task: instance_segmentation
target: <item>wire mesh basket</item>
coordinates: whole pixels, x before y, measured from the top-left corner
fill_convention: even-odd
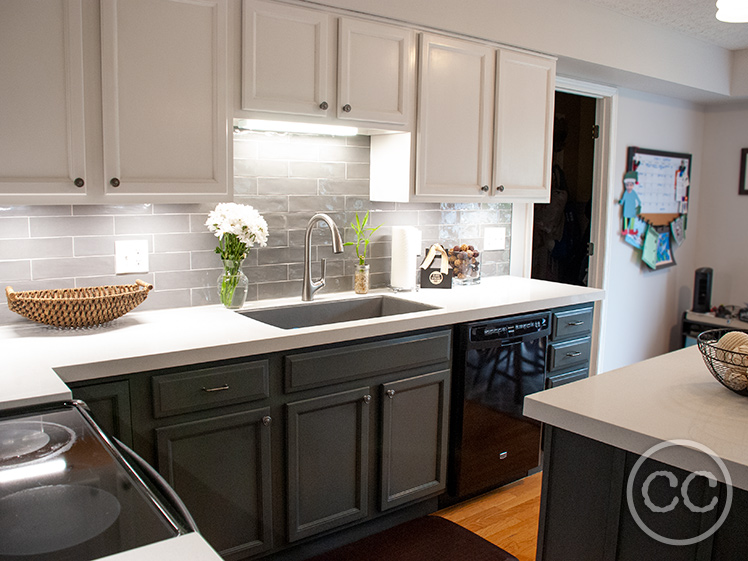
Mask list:
[[[729,333],[734,333],[734,330],[726,329],[715,329],[701,332],[697,338],[697,344],[706,365],[714,377],[727,388],[743,396],[748,396],[748,352],[742,352],[733,348],[728,348],[724,343],[723,337]],[[741,345],[740,348],[748,350],[748,345]],[[746,342],[748,343],[748,334],[744,334]]]
[[[127,285],[118,285],[16,292],[10,286],[6,286],[6,296],[9,310],[37,322],[58,327],[76,328],[81,327],[91,327],[109,322],[127,313],[144,301],[153,285],[137,279],[135,284]]]

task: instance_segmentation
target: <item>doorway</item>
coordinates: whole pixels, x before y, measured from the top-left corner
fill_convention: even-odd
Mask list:
[[[591,232],[594,176],[595,170],[595,141],[599,133],[596,124],[597,100],[592,97],[557,91],[555,97],[551,193],[550,203],[534,205],[531,278],[584,286],[589,286],[589,258],[592,253]]]

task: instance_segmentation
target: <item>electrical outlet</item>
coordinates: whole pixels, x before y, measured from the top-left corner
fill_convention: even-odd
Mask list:
[[[484,230],[483,251],[502,250],[506,249],[506,227],[486,227]]]
[[[115,274],[141,273],[147,273],[149,269],[148,256],[148,240],[123,240],[119,241],[115,241]]]

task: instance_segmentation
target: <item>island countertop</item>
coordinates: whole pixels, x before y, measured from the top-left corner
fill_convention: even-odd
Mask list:
[[[688,440],[707,447],[723,460],[735,487],[748,490],[748,398],[739,395],[722,386],[709,372],[696,346],[676,351],[567,385],[531,395],[525,398],[524,414],[545,423],[642,456],[655,444],[676,440]],[[660,451],[656,459],[692,472],[709,468],[707,456],[697,450],[683,446],[673,446]]]

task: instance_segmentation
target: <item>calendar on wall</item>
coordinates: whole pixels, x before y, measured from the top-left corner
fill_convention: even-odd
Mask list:
[[[673,249],[684,242],[688,211],[691,170],[691,155],[629,146],[627,154],[627,169],[624,179],[624,189],[619,203],[623,208],[622,230],[621,234],[625,241],[641,251],[642,262],[653,270],[675,264]]]

